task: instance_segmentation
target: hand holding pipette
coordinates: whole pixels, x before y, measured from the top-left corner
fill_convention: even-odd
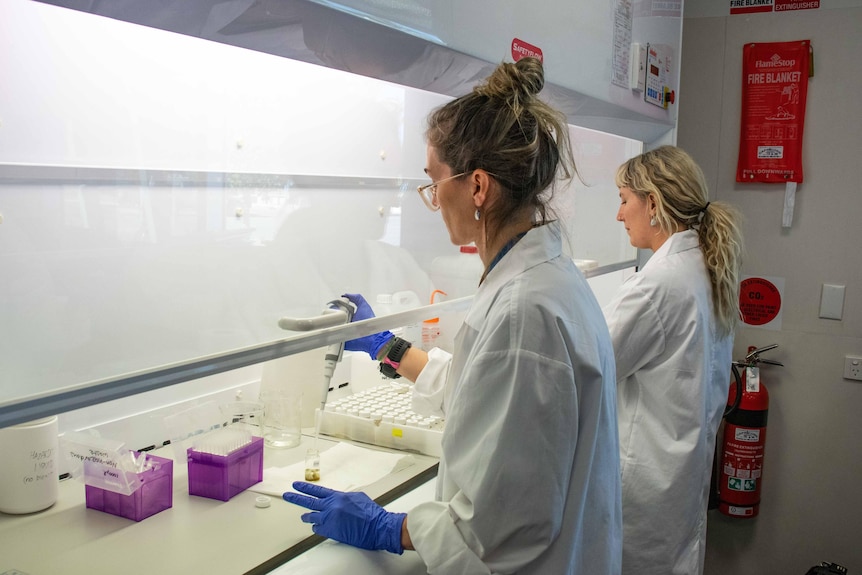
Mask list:
[[[395,336],[389,330],[347,341],[344,345],[348,351],[361,351],[369,354],[372,360],[377,360],[381,349]],[[343,294],[343,297],[350,301],[356,308],[352,321],[358,321],[373,318],[376,316],[371,307],[361,294],[349,294]]]

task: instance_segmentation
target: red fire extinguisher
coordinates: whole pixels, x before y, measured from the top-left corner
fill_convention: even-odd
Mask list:
[[[763,465],[769,400],[768,392],[760,378],[759,363],[784,366],[779,362],[758,357],[761,353],[777,348],[777,343],[761,348],[750,347],[744,361],[734,362],[733,369],[736,380],[731,385],[724,420],[720,465],[718,476],[718,508],[721,513],[733,517],[750,518],[758,515],[761,496]],[[743,368],[740,376],[736,368]]]

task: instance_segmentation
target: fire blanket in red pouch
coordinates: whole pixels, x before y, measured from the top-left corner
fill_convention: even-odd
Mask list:
[[[802,141],[809,72],[810,40],[770,43],[752,43],[745,45],[743,54],[742,105],[740,142],[736,181],[778,183],[803,182],[802,155]]]

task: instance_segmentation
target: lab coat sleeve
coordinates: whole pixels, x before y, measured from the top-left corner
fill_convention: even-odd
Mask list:
[[[444,417],[444,408],[446,388],[452,355],[440,348],[432,348],[428,353],[428,362],[417,377],[413,388],[412,405],[412,410],[420,415]]]
[[[571,366],[523,349],[479,353],[463,376],[447,417],[447,435],[443,445],[449,487],[444,486],[443,502],[421,504],[409,512],[407,525],[414,545],[431,573],[515,573],[541,555],[553,542],[560,532],[577,441],[578,413]]]
[[[603,310],[607,321],[613,345],[616,362],[616,373],[617,381],[625,380],[663,352],[666,344],[665,327],[650,292],[638,283],[630,280],[622,286],[616,296]]]

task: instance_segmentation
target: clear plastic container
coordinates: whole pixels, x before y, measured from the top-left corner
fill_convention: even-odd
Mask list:
[[[434,317],[423,321],[421,335],[421,349],[428,351],[438,345],[438,340],[441,334],[440,318]],[[440,289],[432,291],[430,299],[430,304],[435,304],[435,296],[441,295],[445,298],[448,294]]]
[[[478,289],[481,278],[484,272],[484,265],[478,253],[476,245],[461,246],[456,254],[437,257],[432,261],[430,275],[435,287],[447,294],[447,299],[455,299],[474,295]],[[427,331],[423,335],[423,347],[426,351],[432,347],[438,347],[452,353],[454,346],[454,339],[463,322],[466,312],[446,313],[433,325],[423,323],[423,329],[427,327]]]
[[[376,316],[383,316],[401,312],[417,308],[421,306],[421,301],[416,293],[412,291],[401,291],[390,294],[377,294],[373,308]],[[419,342],[421,338],[421,326],[417,323],[412,323],[391,330],[395,335],[413,343]]]
[[[435,258],[432,262],[430,276],[435,287],[447,293],[449,299],[454,299],[474,295],[478,288],[480,280],[484,271],[484,265],[478,253],[476,246],[460,246],[458,253]]]

